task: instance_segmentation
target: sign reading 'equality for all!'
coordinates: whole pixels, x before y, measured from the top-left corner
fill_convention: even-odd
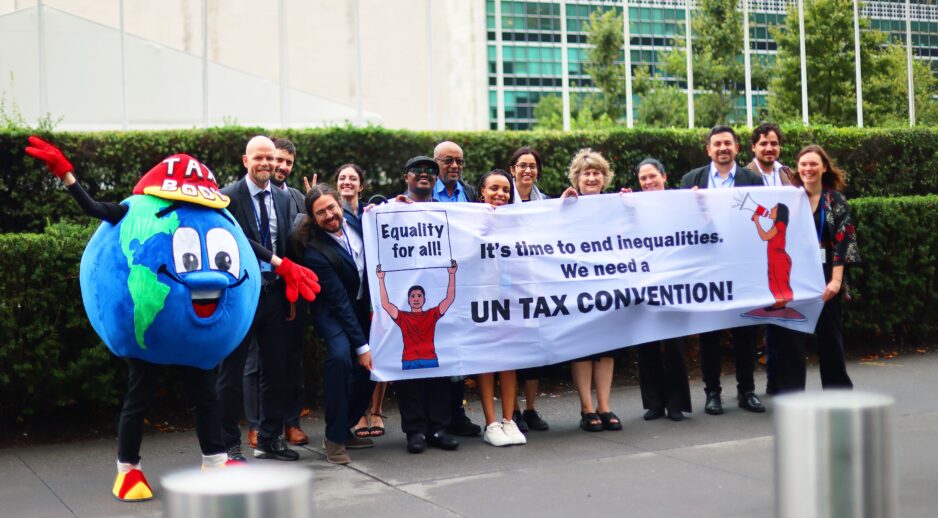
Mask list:
[[[364,214],[364,230],[370,289],[374,314],[370,339],[376,380],[389,380],[471,374],[545,365],[645,342],[746,325],[773,324],[811,333],[822,307],[823,276],[817,237],[807,198],[801,190],[784,187],[593,195],[563,200],[557,199],[495,208],[481,203],[388,203]]]

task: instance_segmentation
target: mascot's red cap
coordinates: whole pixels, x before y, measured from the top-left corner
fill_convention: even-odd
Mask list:
[[[146,194],[165,199],[197,204],[212,208],[219,209],[227,207],[231,199],[220,192],[213,173],[203,164],[191,156],[184,154],[177,154],[168,157],[154,167],[143,176],[133,190],[133,194]]]

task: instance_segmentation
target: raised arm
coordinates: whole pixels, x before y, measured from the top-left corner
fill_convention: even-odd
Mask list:
[[[753,221],[761,239],[764,241],[768,241],[776,236],[778,232],[778,230],[775,225],[768,231],[765,231],[762,227],[759,221],[759,214],[754,212],[752,217],[752,221]]]
[[[397,307],[391,303],[390,303],[385,283],[385,277],[386,273],[381,270],[381,266],[380,263],[377,267],[376,275],[379,281],[380,295],[382,308],[390,315],[392,319],[396,321],[400,312]]]
[[[119,204],[107,202],[99,202],[95,200],[78,184],[73,172],[73,166],[64,154],[55,146],[36,136],[31,136],[28,140],[29,144],[25,150],[26,154],[44,162],[51,173],[60,179],[81,208],[87,215],[116,224],[121,220],[128,210],[126,206]]]
[[[451,266],[447,269],[449,274],[447,294],[443,301],[439,304],[439,310],[441,315],[445,314],[448,309],[455,300],[455,274],[457,270],[457,264],[455,260],[451,260]]]

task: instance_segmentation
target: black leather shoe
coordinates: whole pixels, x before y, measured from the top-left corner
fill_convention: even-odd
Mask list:
[[[670,408],[667,412],[668,418],[673,421],[682,421],[684,418],[683,412],[680,410],[670,410]]]
[[[481,427],[471,422],[471,420],[464,414],[453,418],[453,420],[447,428],[447,431],[451,434],[459,436],[475,436],[481,434]]]
[[[407,436],[407,450],[411,453],[417,454],[422,452],[425,450],[427,443],[425,435],[422,433],[408,433]]]
[[[523,418],[521,413],[519,410],[515,410],[512,415],[512,419],[518,428],[520,432],[524,433],[528,433],[528,426]]]
[[[297,461],[300,455],[295,451],[289,448],[283,440],[279,438],[265,441],[260,439],[258,441],[258,446],[254,451],[254,457],[258,459],[271,459],[285,461]]]
[[[652,408],[644,412],[643,419],[647,421],[655,420],[664,416],[666,411],[662,408]]]
[[[761,401],[754,392],[738,393],[739,407],[751,412],[760,413],[765,412],[765,408]]]
[[[539,431],[545,431],[549,430],[549,425],[536,410],[525,410],[522,415],[523,419],[526,423],[529,429]]]
[[[716,391],[707,391],[706,396],[705,413],[712,415],[719,415],[723,413],[723,407],[720,392]]]
[[[455,450],[459,447],[459,442],[445,431],[443,430],[439,430],[431,434],[427,439],[427,445],[445,450]]]

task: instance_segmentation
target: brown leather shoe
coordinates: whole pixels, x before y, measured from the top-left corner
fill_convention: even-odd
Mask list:
[[[308,444],[309,440],[307,435],[300,427],[286,426],[285,429],[285,437],[288,442],[294,445],[304,445]]]
[[[249,430],[247,436],[247,443],[250,448],[255,449],[257,448],[258,434],[258,430]]]
[[[344,444],[333,442],[324,438],[323,441],[323,445],[326,455],[326,459],[329,463],[342,465],[350,463],[351,459]]]

